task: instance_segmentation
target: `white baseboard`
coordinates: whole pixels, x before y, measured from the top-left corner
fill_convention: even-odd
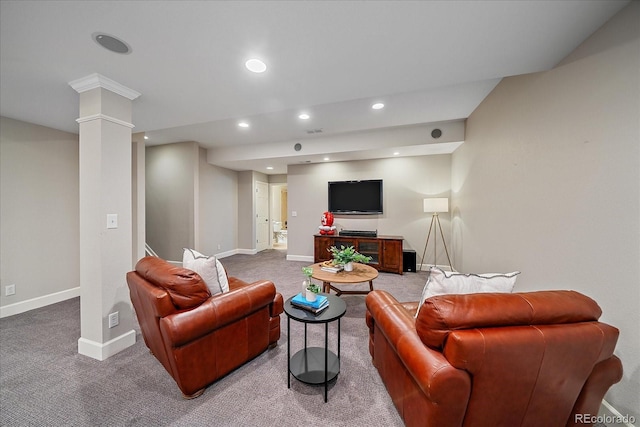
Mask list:
[[[83,338],[79,338],[78,343],[78,353],[103,362],[106,359],[135,344],[136,340],[136,335],[135,330],[130,330],[130,331],[105,343],[100,343]]]
[[[419,264],[417,267],[417,271],[429,271],[430,268],[434,266],[433,264]],[[444,271],[452,271],[450,266],[448,265],[435,265],[435,267],[436,267]]]
[[[220,259],[224,258],[240,253],[239,250],[235,249],[236,250],[232,250],[219,253],[215,255],[216,257]]]
[[[66,290],[16,303],[0,307],[0,318],[2,318],[18,314],[43,307],[80,296],[80,287],[77,287]]]
[[[312,263],[314,262],[314,258],[313,256],[295,255],[287,255],[286,258],[287,261],[299,261]]]
[[[258,253],[258,250],[256,249],[236,249],[235,252],[237,254],[254,255]]]

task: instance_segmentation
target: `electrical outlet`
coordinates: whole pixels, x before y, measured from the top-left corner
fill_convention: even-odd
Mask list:
[[[108,318],[109,322],[109,328],[112,328],[118,325],[119,323],[119,312],[115,312],[110,314],[109,314]]]
[[[218,250],[222,249],[221,248],[221,244],[218,244],[217,247]]]
[[[15,294],[15,284],[12,284],[5,286],[5,296],[10,296]]]

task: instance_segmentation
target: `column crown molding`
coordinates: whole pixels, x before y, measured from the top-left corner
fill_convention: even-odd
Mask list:
[[[128,122],[106,115],[102,114],[93,114],[93,115],[82,117],[75,120],[79,124],[90,121],[97,120],[104,120],[120,125],[131,128],[135,127],[134,125]]]
[[[113,80],[96,73],[95,73],[88,76],[69,82],[70,86],[79,93],[98,88],[103,88],[110,91],[127,98],[133,100],[142,94],[132,89],[128,88]]]

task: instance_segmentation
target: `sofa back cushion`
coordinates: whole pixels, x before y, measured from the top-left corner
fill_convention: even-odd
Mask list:
[[[198,306],[211,297],[211,293],[202,278],[196,272],[181,267],[177,267],[157,257],[144,257],[137,263],[135,268],[136,272],[146,280],[154,285],[166,290],[176,308],[180,310],[187,309]]]
[[[557,324],[590,321],[596,321],[601,316],[601,309],[595,301],[584,295],[574,291],[541,291],[524,293],[493,293],[441,295],[426,299],[416,318],[416,330],[423,343],[431,348],[441,350],[444,346],[449,335],[452,331],[490,327]]]

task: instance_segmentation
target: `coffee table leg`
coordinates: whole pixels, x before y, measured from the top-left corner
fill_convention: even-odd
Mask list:
[[[328,282],[323,282],[323,293],[330,293],[330,283]]]
[[[372,280],[370,281],[369,282],[370,291],[373,291],[374,290],[373,286],[373,282]]]

